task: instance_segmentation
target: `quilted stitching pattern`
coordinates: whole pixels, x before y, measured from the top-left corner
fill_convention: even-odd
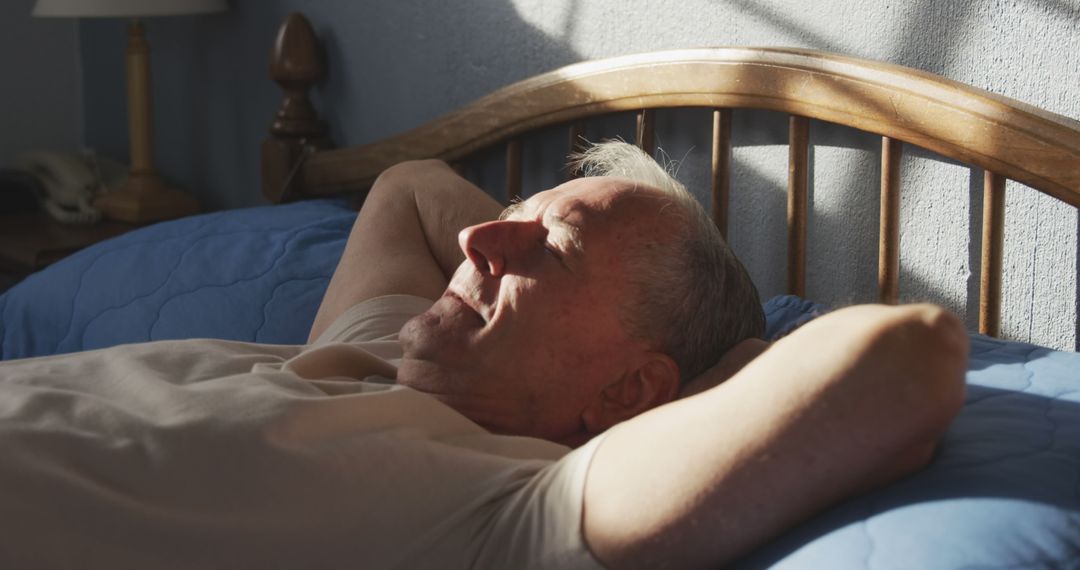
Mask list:
[[[9,359],[99,348],[124,343],[177,338],[207,337],[286,344],[305,342],[308,329],[343,248],[356,214],[342,201],[313,201],[294,204],[215,213],[158,224],[87,248],[24,281],[0,297],[0,358]]]
[[[968,394],[964,408],[948,432],[930,468],[875,493],[846,502],[808,522],[742,561],[737,568],[890,570],[895,569],[1080,569],[1080,355],[974,335],[968,377]],[[810,309],[812,304],[790,298],[784,306]]]

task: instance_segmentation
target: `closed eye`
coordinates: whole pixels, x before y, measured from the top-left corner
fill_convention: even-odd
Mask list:
[[[557,259],[562,261],[562,255],[551,243],[544,242],[544,247],[546,251]]]
[[[562,265],[569,270],[569,268],[566,263],[562,252],[557,249],[554,245],[549,243],[545,241],[543,244],[545,251],[553,257]]]

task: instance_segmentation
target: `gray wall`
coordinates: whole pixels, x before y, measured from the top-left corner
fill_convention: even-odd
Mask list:
[[[279,98],[266,79],[267,54],[278,22],[290,10],[304,10],[325,42],[330,72],[317,94],[338,145],[358,144],[408,129],[510,82],[578,60],[660,49],[712,45],[770,45],[810,47],[892,62],[929,71],[1080,119],[1080,4],[1075,0],[867,0],[830,0],[808,4],[797,0],[685,0],[679,3],[636,0],[476,0],[457,2],[406,0],[380,2],[239,0],[223,15],[150,21],[147,31],[154,51],[154,86],[160,167],[169,178],[195,192],[212,209],[258,204],[258,146]],[[875,299],[876,239],[878,176],[877,138],[815,124],[808,297],[834,304]],[[973,327],[977,307],[980,174],[923,153],[910,153],[903,172],[901,295],[908,300],[933,300],[967,315]],[[1008,204],[1004,331],[1005,336],[1074,350],[1077,342],[1077,235],[1080,230],[1076,211],[1010,182]],[[732,245],[746,262],[765,296],[780,293],[783,286],[783,210],[786,169],[785,118],[765,113],[740,113],[735,132]],[[126,152],[118,88],[122,85],[122,24],[88,21],[82,25],[87,142],[118,155]],[[679,176],[692,187],[704,188],[708,164],[707,114],[690,111],[660,112],[659,143],[682,164]],[[624,118],[603,122],[629,137],[629,121]],[[532,180],[530,192],[555,181],[551,175]],[[480,176],[498,194],[498,172]],[[553,152],[532,147],[526,158]],[[564,136],[552,133],[539,139],[562,142]]]
[[[2,54],[4,83],[0,95],[0,165],[7,165],[13,157],[23,152],[40,149],[79,150],[83,140],[82,104],[77,25],[73,19],[37,19],[30,16],[34,0],[8,0],[0,3],[0,54]]]

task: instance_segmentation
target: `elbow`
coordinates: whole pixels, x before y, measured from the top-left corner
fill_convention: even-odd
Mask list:
[[[948,427],[959,412],[964,403],[969,350],[969,339],[966,329],[960,319],[951,312],[936,306],[920,306],[922,327],[926,332],[926,349],[929,363],[926,381],[927,399],[933,403],[934,408],[930,418],[930,427],[938,436]]]
[[[364,203],[414,203],[417,191],[428,193],[437,192],[443,187],[447,173],[454,173],[448,164],[441,160],[432,159],[405,161],[394,165],[383,171],[374,182],[366,198]]]
[[[412,206],[415,202],[415,194],[418,189],[433,185],[429,183],[425,183],[425,179],[430,180],[431,174],[441,169],[450,169],[445,163],[439,160],[413,160],[399,163],[392,166],[383,171],[374,182],[364,200],[364,207],[378,208],[385,212],[399,206],[406,205]]]
[[[423,159],[421,160],[411,160],[398,163],[384,170],[379,176],[375,184],[394,185],[415,180],[435,172],[450,170],[449,164],[439,159]]]
[[[896,307],[875,306],[855,309],[851,314],[862,326],[855,331],[866,343],[862,347],[860,364],[870,366],[863,378],[870,379],[870,394],[866,401],[870,414],[882,426],[874,432],[878,450],[883,454],[859,483],[857,492],[867,491],[923,468],[931,461],[939,441],[964,404],[969,337],[961,321],[953,314],[940,307],[932,305],[908,305]]]
[[[916,439],[912,443],[932,444],[938,440],[962,408],[965,397],[965,383],[969,346],[968,334],[962,322],[952,313],[936,305],[921,304],[895,308],[896,313],[888,324],[882,341],[893,354],[897,366],[904,371],[905,378],[901,381],[902,396],[898,402],[907,408],[903,414],[913,422],[909,433]]]
[[[862,394],[863,402],[877,418],[889,418],[897,445],[904,447],[937,441],[963,407],[968,353],[968,335],[961,321],[946,309],[928,304],[894,306],[877,305],[853,307],[836,312],[833,322],[843,326],[834,329],[836,346],[849,354],[851,370],[839,378],[839,384],[856,383],[846,390]]]

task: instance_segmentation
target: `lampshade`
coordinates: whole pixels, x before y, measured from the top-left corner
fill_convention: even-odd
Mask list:
[[[183,15],[207,13],[223,11],[227,8],[226,0],[37,0],[32,13],[34,17],[141,17]]]

